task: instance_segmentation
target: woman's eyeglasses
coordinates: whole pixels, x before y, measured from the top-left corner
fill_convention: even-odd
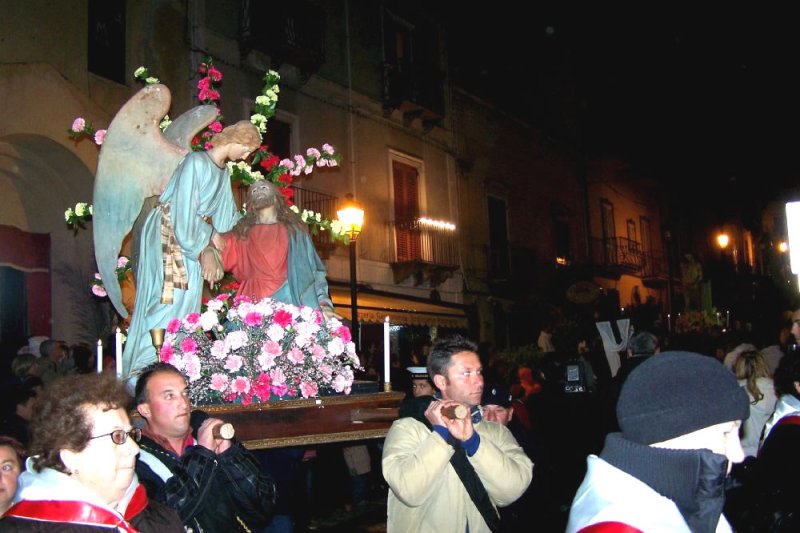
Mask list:
[[[113,442],[118,445],[123,445],[127,440],[129,436],[136,442],[139,442],[141,438],[141,428],[133,428],[127,431],[122,429],[118,429],[106,434],[90,437],[91,440],[107,436],[111,436]]]

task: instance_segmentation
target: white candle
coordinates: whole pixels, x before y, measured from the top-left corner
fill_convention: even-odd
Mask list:
[[[384,383],[391,383],[390,376],[390,325],[389,316],[386,316],[384,323]]]
[[[103,359],[103,353],[102,340],[98,339],[97,343],[97,347],[96,362],[97,373],[102,373]]]
[[[726,310],[726,329],[729,329],[730,327],[730,311],[728,310]]]
[[[118,327],[116,330],[115,341],[115,345],[116,351],[115,353],[116,357],[115,361],[116,375],[118,379],[122,377],[122,336],[121,329]]]
[[[671,315],[669,312],[667,315],[668,328],[668,332],[671,332]]]

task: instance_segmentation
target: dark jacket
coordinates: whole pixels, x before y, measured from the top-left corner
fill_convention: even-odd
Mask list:
[[[164,503],[177,511],[186,526],[193,528],[195,532],[228,532],[258,529],[268,524],[274,511],[275,499],[275,486],[273,480],[261,472],[257,460],[239,442],[234,441],[229,449],[219,455],[199,445],[187,447],[182,457],[166,450],[151,439],[143,435],[139,445],[141,449],[136,466],[136,472],[140,482],[147,490],[149,497]]]

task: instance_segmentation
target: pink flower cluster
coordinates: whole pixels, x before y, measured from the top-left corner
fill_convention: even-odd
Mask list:
[[[186,375],[189,381],[192,402],[196,404],[221,403],[237,403],[245,405],[278,399],[311,398],[325,392],[350,393],[354,377],[353,373],[360,365],[348,328],[335,319],[325,322],[319,309],[281,303],[268,298],[255,303],[246,297],[237,297],[232,306],[228,306],[230,294],[222,294],[207,303],[205,311],[173,319],[168,323],[160,359],[173,365]]]

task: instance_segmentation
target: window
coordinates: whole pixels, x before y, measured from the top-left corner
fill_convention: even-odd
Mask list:
[[[489,274],[491,279],[504,279],[510,277],[510,267],[508,233],[507,210],[507,203],[505,199],[489,195],[488,200],[489,222],[489,242],[490,246],[489,263]]]
[[[650,254],[652,251],[652,241],[651,224],[649,219],[645,216],[641,216],[640,219],[641,244],[642,250],[645,254]]]
[[[114,81],[124,84],[126,80],[126,51],[125,47],[126,27],[126,0],[89,0],[88,21],[88,68],[90,72]]]
[[[419,203],[419,171],[413,166],[397,160],[392,161],[394,204],[396,249],[397,262],[401,262],[419,259],[421,255],[420,235],[417,220],[420,216]]]

